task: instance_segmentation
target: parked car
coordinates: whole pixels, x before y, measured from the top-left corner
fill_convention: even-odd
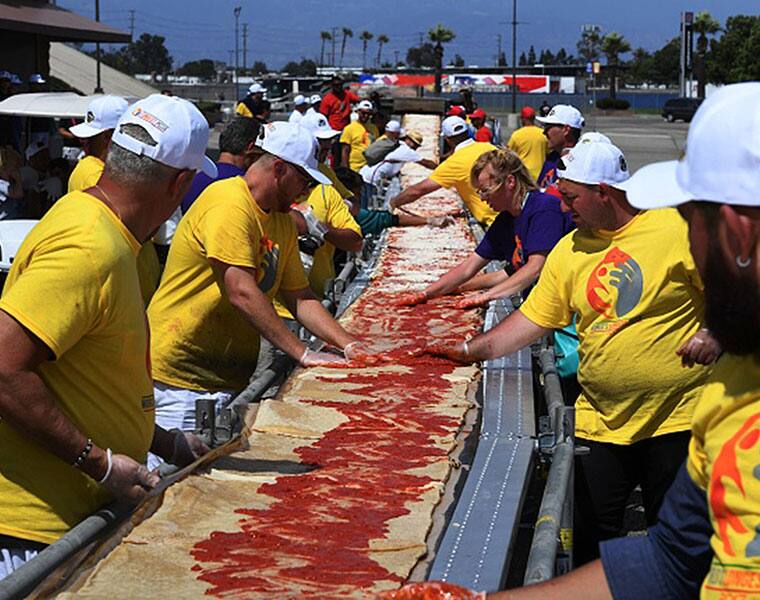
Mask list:
[[[662,116],[669,122],[673,122],[680,119],[686,122],[690,122],[703,100],[699,98],[674,98],[666,101],[662,110]]]

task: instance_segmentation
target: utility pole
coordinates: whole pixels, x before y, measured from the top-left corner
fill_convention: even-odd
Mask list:
[[[497,45],[496,66],[500,66],[500,62],[502,54],[502,35],[498,33],[497,40]]]
[[[236,95],[236,99],[240,97],[238,76],[239,64],[239,38],[238,34],[239,28],[239,18],[241,11],[241,6],[234,7],[235,27],[235,49],[234,78]]]
[[[135,15],[136,10],[132,9],[130,11],[129,9],[130,17],[130,35],[133,39],[134,37]]]
[[[516,113],[516,93],[517,83],[516,79],[517,75],[516,54],[517,43],[517,0],[513,0],[512,38],[512,114]]]
[[[424,34],[423,32],[419,32],[418,34],[419,38],[419,47],[421,48],[423,45],[423,38]]]
[[[335,68],[336,45],[336,37],[338,29],[337,27],[333,27],[331,31],[331,42],[332,46],[331,53],[331,65]]]
[[[395,57],[395,61],[394,66],[398,66],[399,62],[399,52],[400,51],[396,50],[394,52]]]
[[[98,41],[96,44],[96,86],[94,90],[94,94],[102,94],[103,90],[101,86],[101,49],[100,44]],[[95,0],[95,18],[96,22],[100,22],[100,4],[99,0]]]
[[[248,28],[248,24],[244,22],[243,27],[242,38],[243,42],[243,46],[242,67],[244,74],[246,70],[247,54],[247,46]]]

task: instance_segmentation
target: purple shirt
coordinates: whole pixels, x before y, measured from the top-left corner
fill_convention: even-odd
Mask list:
[[[508,260],[515,270],[523,266],[531,254],[550,252],[556,244],[564,235],[573,230],[575,226],[568,214],[561,211],[559,198],[539,191],[534,191],[529,194],[520,216],[514,217],[506,211],[500,213],[486,232],[484,237],[475,251],[480,257],[490,260]]]
[[[212,183],[218,180],[229,178],[244,174],[244,171],[236,166],[228,163],[217,162],[218,176],[214,180],[202,172],[198,172],[194,178],[189,190],[186,194],[181,203],[181,209],[183,216],[202,192]]]
[[[557,164],[561,156],[559,152],[551,151],[547,156],[540,172],[537,182],[540,189],[546,189],[557,180]]]

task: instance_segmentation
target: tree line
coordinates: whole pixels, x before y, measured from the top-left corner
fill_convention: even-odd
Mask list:
[[[662,85],[672,86],[678,84],[680,55],[680,37],[675,37],[652,53],[640,47],[634,49],[624,36],[614,31],[603,34],[598,27],[584,28],[573,54],[562,48],[555,52],[547,48],[537,50],[532,46],[520,55],[519,65],[581,65],[603,59],[606,65],[603,77],[608,81],[612,98],[618,83]],[[760,15],[738,15],[729,17],[723,25],[707,12],[699,12],[695,17],[693,26],[695,41],[692,75],[698,82],[699,95],[704,95],[705,83],[723,84],[760,79]],[[206,59],[190,61],[172,71],[173,61],[162,36],[143,33],[137,40],[120,48],[102,53],[102,62],[127,73],[171,73],[213,79],[227,67],[223,62]],[[421,44],[408,48],[403,61],[399,60],[395,65],[382,60],[382,49],[391,40],[384,34],[377,35],[365,30],[358,37],[362,44],[363,67],[368,68],[368,57],[376,67],[408,66],[416,68],[433,67],[438,83],[443,66],[444,46],[456,37],[455,32],[439,24],[429,30],[427,37]],[[307,58],[288,62],[281,70],[292,75],[305,76],[316,75],[318,65],[331,64],[342,67],[348,41],[355,34],[349,27],[320,32],[321,46],[319,60]],[[256,61],[241,74],[259,75],[270,71],[264,62]],[[465,67],[465,59],[457,53],[449,62],[450,66]],[[374,57],[368,56],[372,39],[376,45]]]

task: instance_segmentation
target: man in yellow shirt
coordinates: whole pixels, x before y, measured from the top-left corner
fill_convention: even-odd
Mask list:
[[[311,332],[353,357],[361,352],[360,343],[334,320],[311,291],[300,262],[295,227],[289,213],[292,200],[303,193],[313,178],[320,183],[330,182],[317,168],[317,143],[311,132],[297,124],[278,122],[265,125],[258,142],[264,154],[241,176],[212,183],[195,202],[180,223],[171,248],[161,284],[148,309],[151,331],[151,350],[158,423],[191,431],[195,426],[195,402],[202,398],[225,402],[245,387],[256,365],[261,335],[305,367],[344,361],[336,355],[309,351],[277,315],[271,301],[279,294],[290,313]]]
[[[476,142],[470,138],[469,130],[465,121],[458,116],[449,116],[441,124],[442,134],[448,147],[453,149],[453,153],[434,170],[429,177],[405,190],[390,201],[391,209],[399,208],[441,188],[455,188],[465,205],[479,223],[485,227],[489,227],[498,214],[485,201],[481,199],[472,186],[470,175],[473,165],[482,154],[497,149],[493,144],[482,142]]]
[[[155,94],[133,105],[117,125],[102,178],[86,192],[74,192],[54,206],[30,233],[17,253],[0,300],[0,549],[0,579],[6,576],[43,546],[53,542],[88,515],[114,499],[137,502],[157,483],[158,477],[143,466],[149,449],[182,466],[195,459],[184,435],[155,428],[147,326],[135,262],[141,244],[177,206],[197,170],[215,168],[204,155],[208,139],[208,123],[190,102]]]
[[[246,97],[239,101],[236,107],[236,113],[237,115],[249,118],[255,118],[256,115],[260,114],[260,107],[263,101],[266,90],[261,84],[255,82],[250,85]]]
[[[117,96],[108,95],[94,98],[88,106],[85,121],[75,126],[71,127],[70,132],[81,141],[86,156],[80,160],[70,175],[68,187],[68,192],[87,189],[95,185],[102,173],[114,128],[122,115],[128,107],[127,101]]]
[[[535,125],[535,111],[532,107],[526,106],[521,110],[521,117],[522,127],[514,131],[508,142],[508,147],[518,155],[527,168],[533,178],[537,180],[547,155],[547,139],[542,128]]]
[[[85,121],[71,128],[70,132],[82,141],[86,156],[80,160],[70,176],[68,186],[68,192],[81,191],[94,187],[102,175],[114,128],[122,115],[127,109],[128,104],[123,98],[116,96],[103,96],[93,100],[88,107]],[[142,246],[137,258],[137,264],[143,301],[146,307],[158,285],[160,274],[160,264],[153,240],[148,240]]]
[[[577,333],[580,341],[578,379],[582,392],[576,403],[576,436],[580,445],[591,447],[591,452],[579,459],[575,477],[576,526],[574,530],[574,558],[579,565],[598,556],[598,542],[619,534],[628,497],[635,485],[641,485],[647,523],[654,523],[662,499],[686,455],[692,411],[710,370],[702,366],[684,369],[676,353],[681,352],[690,363],[696,348],[706,347],[712,351],[696,357],[703,363],[713,362],[720,350],[703,326],[704,306],[701,281],[689,249],[686,224],[676,211],[638,211],[627,202],[624,187],[629,175],[623,154],[612,144],[588,142],[577,146],[563,157],[558,167],[564,207],[570,211],[579,229],[563,237],[547,257],[538,282],[523,305],[497,327],[467,343],[446,349],[446,353],[461,360],[480,360],[511,353],[555,329],[567,326],[576,314]]]
[[[357,106],[357,112],[358,118],[343,129],[339,142],[343,144],[341,164],[357,172],[367,163],[363,153],[378,137],[379,133],[376,126],[370,120],[374,110],[371,100],[361,100]]]

